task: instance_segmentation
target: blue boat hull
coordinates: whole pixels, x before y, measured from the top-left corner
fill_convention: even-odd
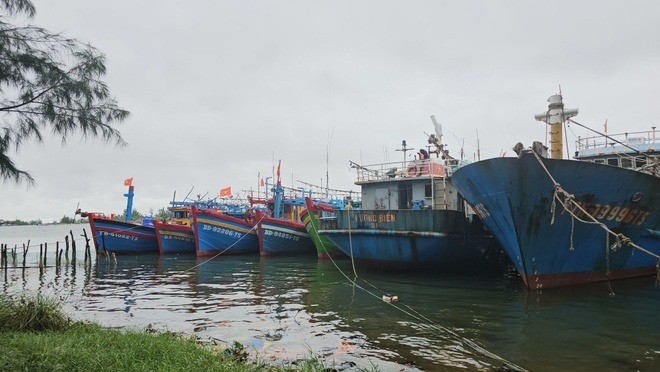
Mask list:
[[[111,220],[90,215],[89,220],[92,233],[93,241],[99,251],[105,250],[119,254],[152,253],[158,253],[158,244],[154,228],[125,222]]]
[[[285,255],[316,255],[316,249],[314,244],[307,233],[304,225],[295,223],[291,221],[279,221],[276,219],[264,217],[259,223],[259,233],[260,253],[262,256]]]
[[[321,221],[319,234],[331,240],[342,252],[356,260],[378,268],[387,269],[443,268],[450,270],[459,270],[501,267],[500,255],[501,249],[494,242],[492,236],[483,230],[477,221],[470,225],[461,211],[416,211],[412,210],[390,211],[336,211],[337,219],[333,222]],[[347,222],[351,221],[350,230]]]
[[[479,241],[472,239],[468,242],[461,236],[451,236],[430,233],[424,234],[418,234],[407,232],[368,230],[356,230],[349,235],[347,231],[324,231],[324,235],[340,248],[342,252],[358,261],[361,261],[375,267],[386,269],[409,269],[425,267],[430,268],[445,266],[462,270],[473,265],[477,266],[478,261],[485,260],[483,256],[492,250],[492,240],[485,238]]]
[[[550,178],[533,154],[524,154],[519,158],[498,158],[481,161],[459,168],[453,175],[454,183],[501,244],[528,288],[539,289],[652,274],[656,272],[657,258],[625,245],[617,250],[606,249],[607,244],[613,245],[615,238],[607,235],[599,225],[582,223],[572,219],[559,203],[552,209],[554,186]],[[660,254],[660,241],[648,232],[659,230],[660,183],[656,177],[626,169],[594,163],[555,159],[543,159],[544,165],[560,185],[575,197],[582,206],[610,229],[623,234],[639,245],[656,254]],[[586,218],[576,209],[579,217]]]
[[[250,254],[259,252],[259,245],[256,230],[246,222],[234,217],[214,211],[204,211],[193,207],[193,228],[195,235],[195,249],[197,256],[204,256],[213,255],[221,252],[228,255],[233,254]]]
[[[195,237],[191,227],[179,225],[172,225],[164,223],[155,222],[154,225],[159,245],[159,250],[161,254],[191,254],[195,253]]]

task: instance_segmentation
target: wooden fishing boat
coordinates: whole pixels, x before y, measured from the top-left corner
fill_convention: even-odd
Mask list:
[[[127,197],[127,206],[124,221],[116,221],[113,216],[107,216],[101,213],[76,211],[83,217],[88,217],[93,240],[95,246],[98,251],[106,251],[121,254],[152,253],[158,253],[158,243],[154,227],[150,218],[145,218],[142,224],[138,224],[131,222],[134,191],[131,178],[124,183],[128,186],[128,192],[123,195]]]
[[[276,184],[273,188],[273,198],[272,209],[269,217],[261,211],[256,212],[255,222],[257,225],[257,230],[259,245],[259,251],[262,256],[287,255],[311,255],[315,253],[314,244],[304,226],[300,221],[299,217],[299,213],[305,205],[303,197],[284,197],[284,188],[281,183],[280,174],[280,169],[281,163],[278,163]]]
[[[250,254],[259,252],[259,244],[255,225],[253,218],[243,218],[235,217],[217,210],[207,210],[192,206],[191,209],[193,220],[193,229],[195,237],[195,251],[197,256],[207,256],[220,253],[225,254]]]

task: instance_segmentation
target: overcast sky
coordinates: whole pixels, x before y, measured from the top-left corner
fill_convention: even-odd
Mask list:
[[[519,141],[529,146],[534,139],[545,140],[545,127],[532,116],[546,110],[546,99],[561,87],[566,107],[581,109],[576,120],[600,130],[607,117],[610,133],[645,130],[658,123],[657,110],[660,93],[660,2],[561,1],[201,1],[140,1],[36,0],[37,14],[32,23],[90,43],[107,54],[107,82],[119,103],[133,115],[118,127],[129,146],[118,148],[74,137],[63,147],[57,138],[47,138],[44,144],[29,143],[13,156],[18,167],[30,172],[37,182],[35,187],[1,183],[0,219],[41,219],[51,221],[72,214],[78,202],[84,211],[120,212],[125,206],[123,179],[133,177],[136,190],[135,208],[142,212],[166,206],[176,189],[178,197],[188,192],[217,194],[219,188],[230,186],[234,192],[257,187],[257,174],[271,174],[273,159],[282,159],[283,182],[290,187],[292,178],[318,184],[325,175],[328,143],[330,187],[357,190],[348,160],[369,164],[402,159],[399,149],[402,138],[417,149],[425,144],[424,131],[432,132],[431,114],[445,126],[445,141],[455,156],[463,145],[468,158],[475,155],[478,129],[482,158],[498,156]],[[575,126],[568,133],[571,148],[576,135],[588,134]]]

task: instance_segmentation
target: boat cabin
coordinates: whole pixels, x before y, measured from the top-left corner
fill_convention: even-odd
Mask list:
[[[450,180],[451,172],[458,166],[458,162],[455,158],[446,160],[439,157],[435,158],[417,159],[405,162],[393,162],[362,166],[353,163],[353,167],[357,170],[357,179],[356,184],[361,186],[362,210],[455,210],[464,211],[464,205],[463,200]]]
[[[583,138],[579,137],[576,143],[575,159],[585,161],[631,169],[658,175],[658,157],[660,154],[660,138],[656,137],[655,126],[649,131],[625,133],[606,136],[596,136]]]
[[[171,213],[170,223],[181,225],[190,226],[192,218],[191,215],[191,211],[189,206],[176,206],[174,207],[170,207],[169,210]]]

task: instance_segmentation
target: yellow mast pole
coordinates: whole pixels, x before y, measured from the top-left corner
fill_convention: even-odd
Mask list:
[[[550,158],[557,159],[563,159],[563,123],[568,119],[577,115],[578,113],[578,109],[564,109],[564,106],[561,93],[548,98],[548,111],[544,113],[535,115],[535,119],[538,121],[542,121],[549,125],[550,143]]]

